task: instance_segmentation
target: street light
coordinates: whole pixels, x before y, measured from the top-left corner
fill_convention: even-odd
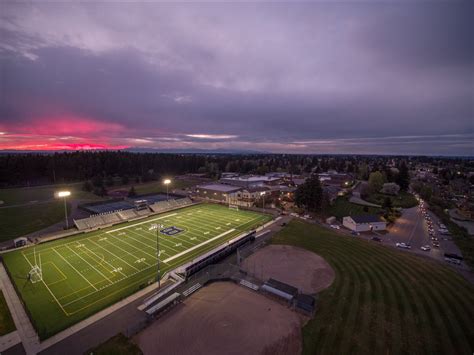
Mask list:
[[[66,197],[70,196],[71,194],[71,192],[69,191],[59,191],[55,194],[56,198],[63,198],[64,200],[65,218],[66,225],[66,229],[68,229],[68,225],[67,208]]]
[[[167,197],[167,202],[169,199],[168,185],[172,182],[171,181],[170,179],[166,179],[163,181],[163,185],[164,184],[166,185]]]
[[[161,225],[156,224],[152,224],[150,228],[150,230],[154,230],[156,231],[156,235],[157,253],[157,277],[158,285],[159,289],[161,286],[160,282],[161,282],[160,272],[160,268],[159,257],[160,256],[159,249],[159,232],[158,232]]]

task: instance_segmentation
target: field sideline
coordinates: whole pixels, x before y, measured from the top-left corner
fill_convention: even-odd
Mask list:
[[[165,273],[236,236],[269,221],[272,217],[254,212],[230,210],[225,206],[201,204],[158,215],[142,220],[118,225],[102,230],[51,242],[5,254],[3,260],[26,306],[41,339],[46,338],[135,292],[156,279],[157,272],[156,231],[150,229],[152,224],[159,224],[160,253],[159,258],[161,274]],[[33,283],[28,278],[28,273],[40,260],[43,276],[42,281]]]

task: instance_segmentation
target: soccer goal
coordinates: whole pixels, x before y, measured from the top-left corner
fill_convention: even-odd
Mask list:
[[[29,272],[28,275],[28,279],[33,283],[41,282],[42,280],[41,258],[39,253],[38,258],[38,263],[37,260],[35,250],[34,251],[34,263],[35,263],[32,268]]]
[[[229,205],[229,209],[238,210],[239,210],[239,206],[237,205]]]

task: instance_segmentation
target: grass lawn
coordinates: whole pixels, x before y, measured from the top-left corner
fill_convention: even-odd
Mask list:
[[[48,185],[36,187],[24,188],[0,189],[0,201],[4,201],[0,206],[5,206],[21,204],[25,204],[34,201],[38,201],[42,202],[52,200],[54,199],[54,193],[59,190],[64,189],[71,190],[72,198],[79,199],[97,200],[101,198],[91,193],[87,192],[81,190],[83,183],[75,183],[71,184]]]
[[[155,281],[157,273],[157,250],[156,231],[150,229],[153,223],[160,224],[159,233],[160,251],[159,255],[161,275],[229,240],[270,220],[270,216],[250,211],[232,210],[225,206],[210,204],[197,205],[149,217],[140,221],[129,222],[92,232],[50,242],[4,254],[3,261],[26,307],[32,321],[41,339],[45,339],[83,319],[124,298]],[[35,264],[41,265],[43,279],[33,283],[34,279],[27,276]]]
[[[134,186],[136,193],[140,195],[142,194],[161,193],[166,193],[166,186],[160,181],[153,181],[155,182],[146,183]],[[174,178],[169,186],[169,192],[175,189],[182,189],[196,185],[198,183],[197,181],[181,180],[174,180]]]
[[[344,197],[338,197],[333,203],[329,209],[329,215],[337,217],[340,221],[344,216],[359,215],[377,214],[381,209],[373,207],[368,207],[368,212],[364,211],[364,206],[354,204],[348,201],[348,198]]]
[[[86,352],[86,354],[103,355],[140,355],[143,353],[138,346],[131,342],[132,341],[121,333],[109,339],[97,347]]]
[[[16,328],[10,312],[4,296],[2,291],[0,289],[0,336],[2,336],[11,332],[15,330]]]
[[[402,354],[472,354],[474,347],[474,286],[449,267],[414,255],[351,237],[342,236],[321,227],[299,221],[293,221],[273,238],[273,243],[294,245],[314,252],[325,258],[335,270],[336,278],[332,286],[320,293],[317,314],[303,329],[303,354]]]
[[[402,191],[397,196],[393,196],[380,193],[374,194],[369,195],[365,200],[375,204],[382,205],[386,197],[388,197],[391,199],[393,208],[394,207],[409,208],[414,207],[418,205],[418,203],[414,195],[410,193]]]
[[[0,241],[7,241],[32,232],[37,231],[64,220],[64,201],[54,200],[49,202],[35,204],[16,207],[12,207],[0,208]],[[70,212],[70,205],[68,208],[68,212]]]

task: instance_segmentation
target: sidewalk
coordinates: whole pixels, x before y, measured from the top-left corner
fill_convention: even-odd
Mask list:
[[[19,337],[18,331],[15,330],[5,335],[0,337],[0,353],[1,353],[17,344],[21,342],[20,335]]]
[[[40,344],[39,339],[23,307],[22,303],[17,294],[11,282],[3,265],[0,262],[0,286],[4,293],[6,301],[12,315],[15,325],[17,329],[17,333],[23,344],[23,346],[27,354],[36,354],[40,349]]]

